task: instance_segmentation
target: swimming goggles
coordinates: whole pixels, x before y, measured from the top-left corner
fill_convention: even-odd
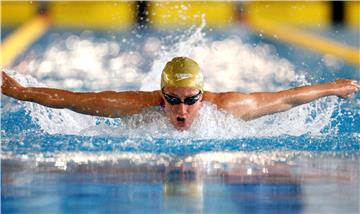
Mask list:
[[[200,90],[199,93],[193,96],[187,97],[186,97],[183,102],[180,98],[164,93],[162,90],[164,97],[169,104],[173,105],[177,105],[181,103],[184,103],[186,105],[192,105],[196,103],[200,98],[200,96],[202,93]]]

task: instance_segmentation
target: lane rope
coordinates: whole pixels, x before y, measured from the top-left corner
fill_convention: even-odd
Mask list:
[[[272,38],[276,36],[279,40],[314,50],[323,54],[329,54],[338,57],[347,61],[348,62],[357,66],[360,66],[360,49],[359,49],[345,45],[333,40],[323,37],[314,34],[300,29],[289,25],[279,23],[271,20],[262,19],[258,19],[250,21],[249,23],[256,31],[266,35]]]
[[[12,64],[21,53],[25,52],[27,48],[43,35],[49,28],[51,23],[49,17],[41,15],[35,17],[22,25],[14,32],[7,37],[5,39],[1,44],[0,49],[1,69],[5,68],[12,65]]]

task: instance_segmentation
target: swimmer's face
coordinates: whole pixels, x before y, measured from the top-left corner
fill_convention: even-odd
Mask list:
[[[200,91],[198,89],[181,87],[164,87],[162,96],[165,102],[165,108],[164,108],[166,116],[167,116],[176,129],[181,130],[185,130],[189,128],[198,114],[198,110],[199,110],[202,104],[201,99],[202,101],[202,94],[199,94]],[[188,98],[187,101],[194,101],[198,98],[200,99],[191,105],[189,105],[182,103],[173,105],[165,99],[164,94],[169,95],[172,97],[179,98],[183,103],[186,98]]]

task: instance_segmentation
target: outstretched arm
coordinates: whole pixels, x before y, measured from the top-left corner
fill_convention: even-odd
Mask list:
[[[93,92],[74,92],[65,90],[48,88],[24,87],[10,77],[4,72],[2,72],[2,84],[1,88],[3,94],[20,100],[34,102],[46,106],[54,108],[66,108],[76,112],[90,115],[110,117],[119,117],[138,113],[148,107],[160,105],[161,97],[159,91],[147,92],[121,92],[107,91],[95,93]]]
[[[308,86],[304,86],[277,92],[262,92],[247,94],[234,92],[222,93],[214,93],[208,92],[204,94],[204,99],[214,103],[220,108],[231,113],[236,116],[246,120],[254,119],[266,115],[288,110],[295,106],[307,103],[326,96],[337,96],[343,98],[350,97],[353,93],[358,92],[359,86],[355,80],[340,79],[333,82]]]

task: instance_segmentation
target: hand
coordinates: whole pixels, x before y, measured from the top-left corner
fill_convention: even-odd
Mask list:
[[[12,78],[7,74],[3,71],[1,73],[2,78],[2,82],[1,89],[3,94],[12,97],[17,98],[17,97],[21,92],[24,88],[24,87],[17,82],[17,81]]]
[[[333,88],[334,86],[335,95],[342,98],[348,98],[350,97],[359,90],[360,86],[356,80],[340,79],[335,80],[337,81],[330,83],[334,85]]]

